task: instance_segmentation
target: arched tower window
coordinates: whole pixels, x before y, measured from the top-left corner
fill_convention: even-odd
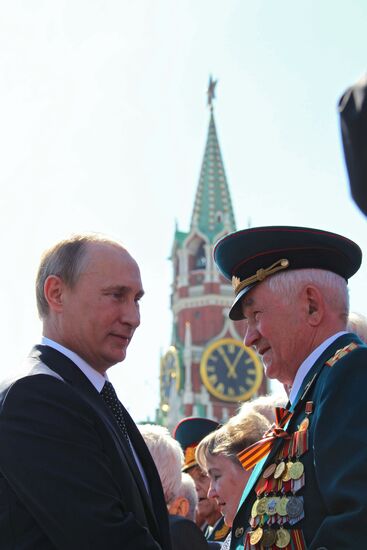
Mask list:
[[[195,255],[194,262],[194,269],[205,269],[206,265],[206,258],[204,242],[201,242]]]

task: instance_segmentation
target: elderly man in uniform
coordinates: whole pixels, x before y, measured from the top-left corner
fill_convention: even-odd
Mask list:
[[[40,264],[36,284],[38,310],[43,323],[43,337],[40,345],[35,347],[29,359],[29,374],[13,383],[0,396],[0,550],[82,550],[170,550],[168,519],[161,483],[152,458],[135,424],[118,399],[106,373],[111,366],[124,360],[128,346],[140,322],[139,303],[143,290],[138,265],[121,244],[98,235],[77,235],[58,243],[45,253]]]
[[[195,451],[197,446],[204,437],[218,428],[219,424],[213,420],[205,418],[195,417],[186,417],[179,422],[175,428],[173,434],[174,438],[180,443],[184,453],[185,460],[182,470],[190,475],[194,480],[198,496],[197,523],[204,532],[208,541],[223,542],[228,535],[229,529],[225,524],[218,505],[215,498],[208,497],[208,493],[210,486],[210,478],[201,468],[198,464],[195,457]]]
[[[231,549],[287,548],[317,550],[361,549],[366,546],[365,518],[367,513],[367,428],[365,422],[365,395],[367,384],[367,348],[356,335],[347,332],[348,304],[347,280],[358,270],[361,262],[361,251],[355,243],[339,235],[317,229],[278,226],[254,228],[236,232],[225,237],[217,243],[214,253],[216,263],[225,277],[232,279],[236,298],[229,314],[232,320],[246,319],[244,344],[254,348],[262,358],[266,374],[290,387],[289,403],[286,409],[278,408],[275,423],[263,439],[238,454],[244,469],[255,468],[242,496],[233,525]]]

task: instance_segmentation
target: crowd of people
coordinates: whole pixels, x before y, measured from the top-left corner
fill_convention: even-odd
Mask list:
[[[213,258],[224,277],[233,280],[235,299],[229,314],[231,320],[245,320],[244,342],[261,356],[266,375],[283,383],[289,398],[264,396],[242,404],[237,414],[221,425],[208,418],[183,418],[171,435],[164,426],[136,425],[118,398],[106,370],[125,359],[126,350],[140,322],[139,302],[144,292],[137,263],[119,242],[97,235],[77,235],[56,244],[42,256],[36,282],[37,305],[43,324],[43,336],[28,358],[28,374],[3,387],[0,398],[0,544],[2,550],[80,549],[177,550],[286,548],[290,549],[363,548],[365,538],[364,520],[367,509],[367,430],[364,423],[365,384],[367,373],[366,319],[361,315],[349,315],[347,280],[358,270],[362,256],[358,244],[331,232],[307,228],[279,226],[246,229],[226,236],[217,243]]]
[[[276,226],[245,229],[223,237],[214,248],[214,261],[224,277],[232,281],[235,297],[228,317],[245,322],[244,343],[261,357],[266,377],[278,380],[286,389],[288,400],[267,395],[243,404],[237,414],[221,425],[208,418],[183,418],[171,435],[164,426],[136,425],[118,398],[106,371],[125,359],[127,348],[140,322],[139,302],[144,293],[138,264],[120,242],[98,235],[76,235],[57,243],[42,256],[36,280],[37,307],[43,326],[42,337],[27,360],[28,374],[1,386],[0,398],[0,550],[192,550],[256,550],[285,548],[289,550],[357,550],[365,547],[367,503],[367,430],[365,422],[365,395],[367,384],[367,321],[362,314],[350,314],[347,281],[357,272],[363,256],[357,244],[335,233],[303,227]],[[347,92],[340,103],[344,144],[352,191],[362,211],[367,212],[365,134],[366,86],[364,81]]]

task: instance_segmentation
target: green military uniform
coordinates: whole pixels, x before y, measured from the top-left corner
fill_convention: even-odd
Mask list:
[[[367,348],[354,334],[344,334],[326,349],[309,372],[301,387],[299,395],[306,394],[299,400],[286,431],[291,435],[304,431],[308,440],[307,448],[302,456],[289,457],[288,448],[289,440],[279,439],[266,460],[247,498],[238,511],[233,525],[231,550],[249,548],[251,535],[255,541],[260,536],[259,544],[266,535],[269,541],[283,527],[281,534],[285,543],[289,538],[290,548],[315,550],[323,547],[334,550],[364,548],[366,536],[364,517],[367,511],[367,431],[362,420],[365,416],[365,389],[367,382]],[[272,463],[280,470],[284,463],[286,467],[273,491],[267,491],[272,485],[277,469],[264,481],[264,472],[272,470]],[[302,465],[293,475],[299,479],[285,481],[289,462]],[[345,400],[345,395],[354,396],[353,406]],[[276,507],[276,513],[270,517],[268,508],[272,505]],[[260,500],[265,504],[264,514],[255,513],[261,511]],[[346,353],[340,357],[336,352],[344,348]],[[293,503],[294,510],[287,514],[287,508]],[[285,504],[284,515],[278,513]],[[255,534],[247,534],[251,520],[250,532]],[[254,543],[251,548],[261,548]],[[313,380],[307,392],[306,386]],[[307,403],[310,410],[307,414]]]

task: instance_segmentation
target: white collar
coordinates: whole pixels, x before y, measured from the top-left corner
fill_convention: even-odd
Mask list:
[[[107,376],[104,376],[94,369],[83,359],[74,352],[65,347],[58,343],[44,336],[42,336],[41,344],[42,344],[53,348],[60,352],[74,362],[75,364],[84,374],[96,389],[100,393],[105,383],[108,379]]]
[[[311,353],[303,362],[299,368],[296,374],[289,397],[290,402],[292,405],[304,380],[307,374],[316,361],[327,348],[330,345],[338,338],[343,335],[348,333],[346,331],[341,331],[333,335],[328,338],[317,347]]]

